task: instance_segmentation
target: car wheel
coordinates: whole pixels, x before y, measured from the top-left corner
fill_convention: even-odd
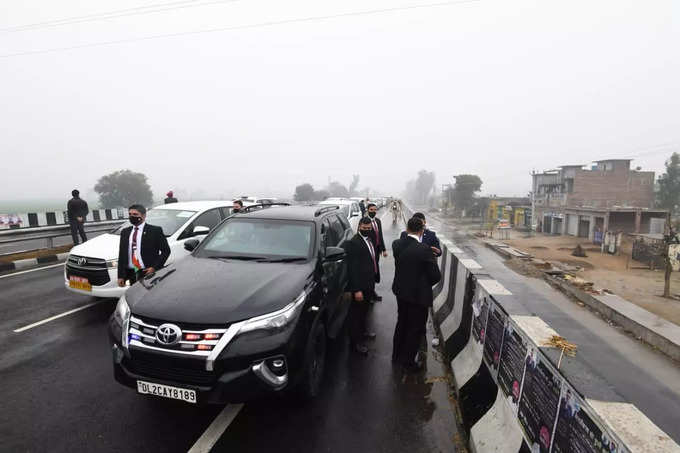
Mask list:
[[[317,322],[315,328],[310,336],[306,350],[305,359],[305,366],[304,377],[301,383],[300,390],[301,396],[305,399],[310,399],[315,397],[319,394],[322,384],[325,365],[327,343],[325,327],[322,322]]]

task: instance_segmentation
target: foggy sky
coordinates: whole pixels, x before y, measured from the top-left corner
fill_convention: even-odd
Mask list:
[[[206,6],[14,33],[0,32],[0,150],[2,161],[1,199],[68,196],[74,186],[87,194],[101,175],[124,168],[146,173],[157,198],[171,188],[183,196],[230,196],[244,194],[291,196],[295,186],[306,181],[321,189],[331,178],[348,185],[354,172],[361,175],[361,186],[396,194],[421,168],[436,172],[438,185],[451,182],[454,174],[475,173],[483,179],[483,194],[524,195],[531,189],[530,172],[606,158],[635,158],[633,165],[660,172],[665,159],[680,148],[680,8],[677,1],[523,1],[480,1],[433,7],[221,31],[31,55],[2,57],[17,53],[164,34],[247,25],[429,3],[422,0],[345,0],[341,2],[243,0]],[[0,28],[158,3],[169,0],[65,1],[26,0],[0,4]]]

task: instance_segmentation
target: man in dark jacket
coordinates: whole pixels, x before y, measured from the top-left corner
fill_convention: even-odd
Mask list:
[[[89,212],[89,208],[87,202],[79,197],[79,191],[75,188],[72,192],[72,199],[69,200],[67,204],[67,214],[73,242],[74,245],[78,245],[78,233],[83,243],[87,241],[87,238],[84,229],[84,222]]]
[[[420,218],[424,225],[424,230],[421,242],[426,245],[429,246],[435,256],[438,257],[442,254],[440,242],[434,231],[427,229],[427,226],[424,213],[417,212],[413,214],[413,217]],[[405,231],[401,233],[400,239],[407,237],[408,233]]]
[[[177,198],[174,197],[174,194],[172,190],[171,189],[168,193],[167,191],[166,197],[164,201],[164,204],[176,203],[178,202]]]
[[[414,217],[407,222],[407,237],[393,241],[393,255],[395,259],[395,274],[392,289],[397,298],[398,308],[398,319],[395,331],[393,345],[393,361],[402,364],[407,371],[417,371],[423,366],[415,361],[421,339],[425,333],[426,325],[429,309],[432,305],[433,297],[432,286],[439,282],[441,275],[431,249],[420,242],[424,229],[424,225],[421,219]]]
[[[365,355],[369,352],[363,341],[367,338],[374,338],[375,334],[366,331],[366,321],[369,299],[374,293],[375,281],[377,270],[376,250],[370,238],[372,230],[371,221],[367,216],[360,220],[358,232],[351,240],[345,242],[343,246],[345,250],[348,273],[347,291],[352,293],[352,301],[349,316],[350,341],[353,351]]]
[[[387,253],[383,236],[383,231],[381,219],[377,217],[377,205],[373,203],[369,203],[366,210],[371,221],[372,229],[371,239],[377,252],[376,255],[378,270],[376,277],[376,283],[380,283],[380,270],[379,266],[380,256],[387,257]],[[375,293],[372,295],[372,300],[377,302],[382,301],[382,297]]]
[[[161,227],[156,226],[145,223],[146,215],[146,208],[141,205],[131,205],[128,210],[131,226],[123,229],[120,236],[118,266],[118,285],[122,287],[126,285],[125,281],[129,280],[131,284],[163,267],[170,254],[170,249],[166,238]]]

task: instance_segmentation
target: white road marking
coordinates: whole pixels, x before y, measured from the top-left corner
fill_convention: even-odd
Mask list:
[[[65,263],[59,263],[51,265],[40,267],[39,268],[22,271],[11,273],[6,275],[0,276],[0,279],[6,278],[14,276],[23,274],[52,268],[65,265],[63,264]]]
[[[52,321],[72,314],[96,305],[101,302],[97,302],[91,303],[68,311],[45,319],[37,322],[14,330],[13,332],[18,333],[22,332]]]
[[[219,439],[230,424],[235,418],[244,405],[242,404],[228,404],[223,410],[213,421],[211,424],[191,448],[187,453],[208,453]]]

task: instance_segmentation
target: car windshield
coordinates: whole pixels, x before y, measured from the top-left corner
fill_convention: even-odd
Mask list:
[[[209,237],[205,239],[197,255],[201,257],[247,259],[276,260],[292,258],[308,259],[311,255],[313,244],[313,223],[309,222],[260,219],[246,219],[232,218],[224,223]]]
[[[171,209],[154,208],[147,212],[146,223],[161,227],[166,237],[170,236],[173,234],[193,216],[197,211]],[[131,226],[130,222],[126,222],[113,231],[113,234],[120,235],[120,232],[125,228]]]

